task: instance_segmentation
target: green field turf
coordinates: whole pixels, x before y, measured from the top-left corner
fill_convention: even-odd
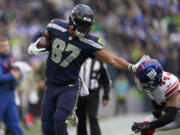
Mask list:
[[[26,128],[25,132],[25,135],[41,135],[40,126],[36,126],[35,128],[28,130]],[[158,132],[153,135],[180,135],[180,129],[176,130],[168,131]],[[137,135],[141,135],[139,134],[134,134]]]
[[[157,132],[153,135],[180,135],[180,129],[176,129],[175,130],[167,131],[163,131]],[[133,134],[136,135],[141,135],[139,134]]]
[[[35,125],[32,129],[28,129],[24,128],[25,134],[26,135],[42,135],[41,132],[41,128],[40,121],[37,121]],[[167,131],[163,131],[155,133],[154,135],[180,135],[180,129],[176,129],[176,130]],[[141,135],[139,134],[133,134],[136,135]],[[112,134],[113,135],[113,131]]]
[[[100,124],[102,132],[102,135],[110,135],[108,134],[115,135],[126,135],[128,134],[123,134],[121,127],[122,128],[130,127],[128,125],[124,127],[123,126],[126,122],[128,123],[130,122],[126,121],[120,120],[123,121],[123,125],[118,124],[118,120],[116,116],[115,118],[117,119],[110,118],[109,120],[107,119],[101,120],[101,124]],[[26,135],[42,135],[41,130],[41,124],[40,120],[37,120],[33,128],[29,129],[24,128],[25,134]],[[180,135],[180,129],[175,129],[177,130],[165,131],[157,132],[153,135]],[[76,135],[76,131],[75,128],[70,128],[69,131],[69,135]],[[133,135],[141,135],[139,134],[130,134]],[[105,124],[111,124],[109,125],[105,126],[107,125]],[[113,120],[112,121],[112,122],[109,121]]]
[[[37,120],[33,128],[30,129],[24,128],[25,135],[42,135],[41,130],[41,125],[40,120]]]

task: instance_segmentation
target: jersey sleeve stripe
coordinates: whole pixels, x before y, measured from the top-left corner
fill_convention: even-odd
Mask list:
[[[179,82],[175,87],[165,94],[166,98],[167,98],[173,94],[177,91],[179,87]]]
[[[103,49],[103,46],[91,40],[83,38],[80,38],[80,42],[81,41],[87,44],[99,49]]]
[[[171,89],[178,84],[177,80],[172,86],[165,91],[166,94],[170,89]]]
[[[60,31],[63,32],[67,31],[68,30],[54,23],[50,23],[46,26],[49,28],[52,28]]]

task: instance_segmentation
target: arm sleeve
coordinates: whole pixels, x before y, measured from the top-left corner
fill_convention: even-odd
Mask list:
[[[151,99],[152,105],[152,114],[155,115],[153,116],[157,118],[157,119],[161,117],[161,115],[163,107],[159,105],[153,101]]]
[[[174,107],[167,107],[165,111],[166,112],[165,115],[164,115],[158,119],[154,121],[153,120],[150,124],[150,129],[154,129],[164,126],[169,123],[173,121],[174,121],[175,117],[176,117],[177,109]]]
[[[0,83],[2,83],[9,82],[14,80],[14,76],[11,74],[7,74],[3,73],[3,66],[1,61],[0,64]]]
[[[108,73],[107,65],[106,64],[101,62],[102,64],[101,63],[102,66],[100,72],[101,75],[100,80],[100,84],[103,88],[104,92],[103,99],[108,100],[109,100],[109,92],[111,88],[112,84],[112,82],[110,78],[109,71]]]

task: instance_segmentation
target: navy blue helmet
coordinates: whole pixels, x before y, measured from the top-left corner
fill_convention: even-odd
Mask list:
[[[146,61],[141,64],[138,68],[136,74],[136,81],[137,79],[143,89],[149,90],[150,89],[152,90],[160,84],[162,80],[163,70],[162,66],[161,65],[157,60],[153,59]]]
[[[81,37],[83,37],[87,35],[91,29],[94,22],[95,22],[94,15],[94,14],[91,8],[88,6],[84,4],[79,4],[75,6],[72,10],[69,16],[69,25],[72,29],[76,36]]]

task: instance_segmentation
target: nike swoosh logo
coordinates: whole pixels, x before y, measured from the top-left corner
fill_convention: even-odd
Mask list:
[[[74,84],[70,84],[67,86],[71,87],[76,86]]]

